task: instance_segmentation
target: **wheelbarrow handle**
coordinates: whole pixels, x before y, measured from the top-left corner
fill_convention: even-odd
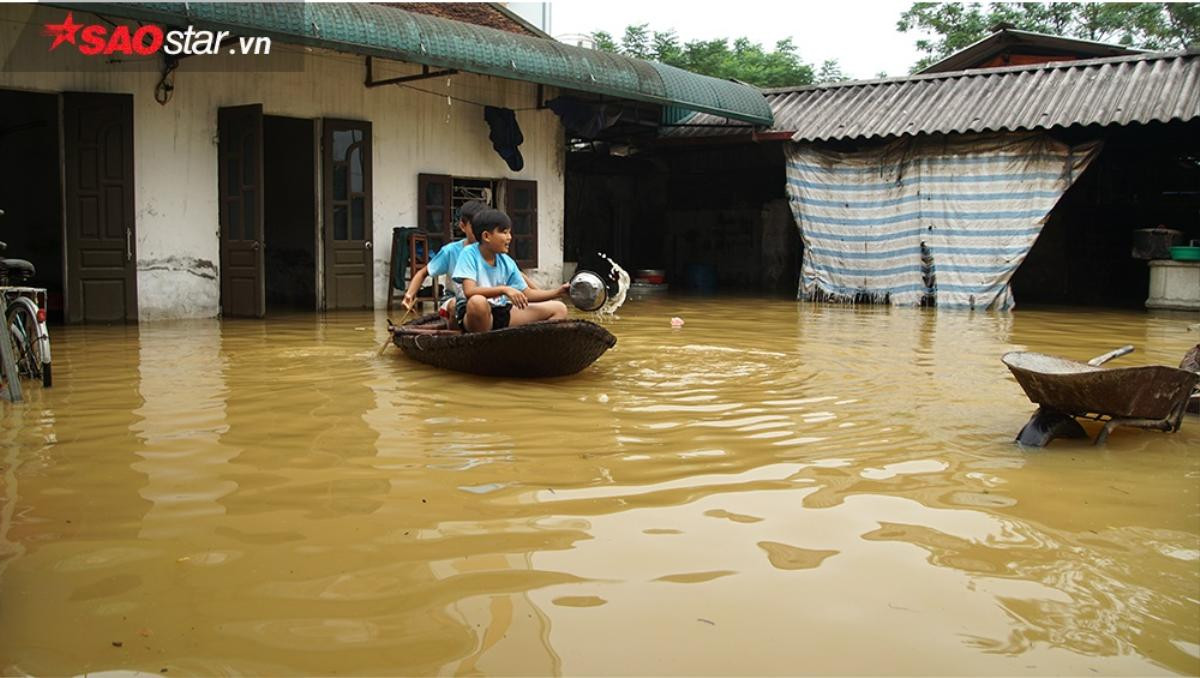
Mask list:
[[[1117,349],[1091,359],[1086,363],[1090,366],[1096,367],[1112,359],[1129,354],[1135,350],[1132,345],[1126,345]]]

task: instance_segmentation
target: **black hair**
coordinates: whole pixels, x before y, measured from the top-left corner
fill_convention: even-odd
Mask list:
[[[472,224],[476,238],[481,239],[482,233],[488,231],[493,231],[500,228],[507,229],[511,229],[512,224],[510,219],[503,211],[488,208],[481,211],[475,216]]]
[[[459,221],[464,221],[469,224],[473,224],[476,216],[482,211],[489,208],[486,204],[477,200],[471,200],[460,206],[458,217]]]

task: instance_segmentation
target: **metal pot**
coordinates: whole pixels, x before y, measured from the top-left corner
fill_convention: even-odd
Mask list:
[[[1132,236],[1132,257],[1139,259],[1171,259],[1170,248],[1183,244],[1184,234],[1180,231],[1159,226],[1158,228],[1134,230]]]
[[[601,308],[607,300],[608,294],[603,277],[593,272],[585,270],[576,272],[569,282],[569,295],[573,303],[580,311],[593,312]]]

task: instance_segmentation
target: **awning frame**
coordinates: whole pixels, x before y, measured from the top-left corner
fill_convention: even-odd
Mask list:
[[[382,80],[375,80],[373,76],[373,57],[368,55],[365,59],[366,74],[364,84],[368,88],[372,88],[401,83],[454,75],[460,72],[456,69],[449,69],[438,71],[430,71],[429,65],[422,65],[422,73],[414,75],[386,78]]]

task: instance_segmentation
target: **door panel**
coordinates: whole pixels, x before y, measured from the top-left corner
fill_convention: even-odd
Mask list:
[[[374,309],[371,138],[371,122],[323,119],[322,156],[324,247],[324,296],[326,309],[352,308],[357,309]]]
[[[220,230],[221,256],[221,307],[224,316],[262,317],[266,314],[263,229],[264,202],[263,197],[263,159],[262,106],[257,104],[218,109]]]
[[[134,203],[133,130],[132,96],[121,94],[65,93],[63,99],[66,183],[68,280],[66,300],[68,322],[137,322],[137,309]]]

